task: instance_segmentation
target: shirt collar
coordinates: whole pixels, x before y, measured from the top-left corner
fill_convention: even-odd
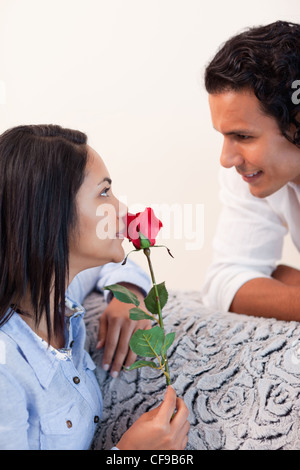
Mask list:
[[[80,319],[85,315],[85,310],[83,306],[66,295],[65,298],[65,304],[66,308],[65,315],[65,320],[67,329],[66,346],[69,349],[73,340],[77,337],[79,328],[81,324]]]
[[[33,331],[22,318],[18,314],[14,313],[10,319],[0,328],[17,343],[18,347],[26,358],[27,361],[34,371],[42,387],[46,388],[49,386],[61,359],[66,360],[70,359],[71,354],[69,354],[71,341],[76,337],[80,325],[80,321],[86,310],[77,302],[72,299],[67,295],[65,298],[66,311],[65,320],[68,326],[68,336],[66,349],[61,350],[57,350],[52,347],[48,348],[48,344],[37,335]]]
[[[289,186],[298,192],[299,192],[300,188],[300,185],[297,184],[293,182],[288,182],[287,185]]]

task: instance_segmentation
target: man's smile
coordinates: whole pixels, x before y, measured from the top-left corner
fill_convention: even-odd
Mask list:
[[[242,171],[236,168],[237,172],[242,176],[243,180],[247,182],[248,183],[252,183],[256,181],[263,173],[262,170],[258,170],[249,172]]]

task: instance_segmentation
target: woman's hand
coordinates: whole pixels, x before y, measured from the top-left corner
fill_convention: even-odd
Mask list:
[[[188,441],[188,433],[190,425],[187,419],[189,412],[184,402],[181,398],[177,398],[174,389],[169,385],[163,402],[156,408],[142,415],[129,429],[122,437],[117,446],[121,450],[184,450]],[[176,408],[177,410],[175,416],[171,419]]]
[[[128,368],[136,360],[136,356],[131,350],[129,346],[129,342],[133,333],[138,329],[147,329],[151,328],[151,321],[147,320],[134,321],[129,318],[129,311],[134,305],[121,302],[114,297],[111,301],[100,317],[99,336],[99,340],[96,349],[104,347],[103,364],[103,368],[107,370],[111,369],[111,374],[114,378],[118,375],[123,365]],[[120,283],[133,292],[138,298],[140,302],[140,308],[147,311],[144,302],[144,298],[138,287],[128,284]]]

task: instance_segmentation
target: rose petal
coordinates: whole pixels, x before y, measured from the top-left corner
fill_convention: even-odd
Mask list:
[[[148,207],[143,212],[139,212],[135,214],[127,213],[126,222],[126,237],[133,243],[135,247],[139,249],[141,247],[140,241],[139,230],[150,242],[150,246],[155,245],[156,241],[156,237],[159,231],[163,225],[161,221],[155,216],[153,209]]]

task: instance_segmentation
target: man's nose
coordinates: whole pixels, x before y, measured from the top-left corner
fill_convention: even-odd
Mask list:
[[[225,168],[230,168],[234,166],[236,167],[239,166],[244,163],[244,159],[240,152],[236,149],[234,145],[230,144],[228,141],[224,140],[224,141],[220,158],[220,164]]]

